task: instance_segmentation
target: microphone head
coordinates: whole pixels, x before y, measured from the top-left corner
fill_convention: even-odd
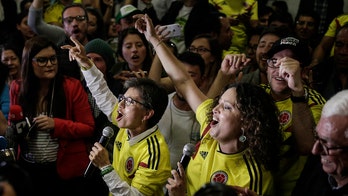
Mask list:
[[[10,106],[9,117],[10,121],[19,121],[24,119],[22,108],[20,105],[12,105]]]
[[[114,130],[110,127],[108,126],[104,128],[102,132],[102,134],[104,137],[111,138],[114,134]]]
[[[189,143],[185,145],[183,149],[183,154],[190,157],[195,153],[195,145],[191,143]]]

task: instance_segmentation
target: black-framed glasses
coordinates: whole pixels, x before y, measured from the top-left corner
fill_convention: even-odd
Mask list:
[[[46,57],[35,57],[31,60],[37,63],[38,65],[38,66],[42,67],[47,65],[47,64],[49,60],[52,65],[56,65],[58,61],[58,59],[56,55],[52,55],[54,56]]]
[[[78,15],[80,16],[70,17],[72,16],[64,18],[63,17],[63,21],[69,24],[73,22],[74,19],[79,22],[85,21],[87,18],[86,16]]]
[[[333,147],[329,147],[325,144],[324,140],[320,138],[317,136],[315,136],[315,141],[319,143],[317,144],[320,144],[320,146],[325,154],[328,155],[337,155],[341,152],[347,152],[348,150],[348,146],[341,146]]]
[[[150,104],[144,103],[141,102],[134,99],[130,97],[126,97],[122,94],[121,93],[118,97],[119,104],[121,104],[122,101],[124,101],[125,106],[129,106],[133,105],[137,103],[143,106],[148,109],[151,109],[152,108]]]
[[[212,50],[203,47],[199,47],[197,48],[193,46],[190,46],[188,49],[189,52],[195,52],[193,53],[203,54],[207,52],[209,52]]]
[[[269,59],[267,59],[267,63],[268,67],[273,68],[278,68],[281,66],[279,65],[281,64],[277,65],[276,64],[278,60],[279,59],[273,58]]]

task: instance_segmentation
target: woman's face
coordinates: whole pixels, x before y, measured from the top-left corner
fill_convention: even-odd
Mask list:
[[[56,76],[58,69],[58,60],[56,55],[56,51],[51,47],[50,47],[42,49],[39,53],[35,55],[32,61],[33,71],[34,69],[34,74],[40,79],[52,79]]]
[[[10,77],[15,78],[19,75],[20,67],[20,59],[13,50],[4,50],[1,55],[1,60],[4,65],[8,66],[9,70],[9,73]]]
[[[122,52],[124,59],[128,64],[131,71],[137,71],[142,68],[144,62],[146,57],[147,51],[147,50],[143,42],[139,36],[135,34],[130,34],[126,36],[122,45]]]
[[[98,26],[97,25],[97,17],[94,15],[90,13],[88,13],[88,29],[87,31],[88,35],[94,35],[97,30]]]
[[[131,130],[134,130],[142,125],[144,117],[145,116],[147,111],[146,108],[140,103],[144,103],[144,100],[142,99],[138,90],[134,88],[129,88],[124,95],[125,99],[119,102],[117,121],[118,123],[118,127],[123,128],[127,128]]]
[[[218,104],[213,109],[213,120],[211,124],[211,128],[210,135],[215,139],[220,142],[230,141],[238,138],[242,134],[241,129],[241,114],[237,106],[237,95],[236,88],[231,88],[226,90],[220,98]]]
[[[28,16],[27,16],[23,18],[20,24],[17,24],[17,28],[21,33],[25,39],[29,39],[35,36],[36,35],[31,29],[28,25]]]
[[[194,52],[200,54],[204,61],[206,66],[208,65],[208,66],[215,61],[215,59],[211,52],[211,48],[209,42],[206,38],[200,38],[193,40],[193,41],[190,46],[189,51]],[[210,69],[205,69],[208,70]]]

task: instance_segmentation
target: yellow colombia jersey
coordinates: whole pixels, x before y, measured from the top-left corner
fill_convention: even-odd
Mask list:
[[[231,17],[236,18],[238,15],[246,13],[250,13],[251,15],[250,21],[251,20],[258,20],[258,4],[257,0],[209,0],[209,3],[213,5],[214,7],[218,9],[218,11],[224,14],[228,17]],[[244,53],[246,48],[247,40],[246,28],[244,24],[240,22],[237,26],[231,26],[231,28],[234,34],[231,41],[232,43],[229,50],[228,51],[224,51],[224,55],[229,54],[237,54]]]
[[[247,149],[242,152],[235,154],[225,154],[220,151],[219,148],[218,142],[211,137],[208,132],[202,139],[200,146],[195,156],[191,160],[186,171],[187,177],[187,181],[188,195],[194,195],[194,193],[206,183],[211,182],[218,182],[230,185],[235,185],[248,188],[254,191],[259,195],[274,195],[274,191],[273,178],[270,172],[265,170],[261,165],[256,162]],[[208,99],[199,106],[196,112],[197,116],[197,119],[201,125],[201,134],[208,124],[206,114],[211,108],[212,100]]]
[[[305,163],[307,159],[307,156],[300,156],[294,148],[296,144],[292,135],[292,102],[290,98],[284,100],[275,102],[279,110],[279,120],[285,137],[283,142],[282,151],[282,158],[280,162],[280,170],[275,182],[280,183],[277,187],[282,194],[283,195],[290,195],[301,173]],[[320,118],[323,105],[325,104],[325,100],[319,93],[312,89],[306,87],[309,97],[308,104],[311,110],[315,123],[317,124]],[[270,94],[270,85],[261,85],[265,90],[266,92]]]
[[[157,125],[156,126],[135,137],[130,140],[126,129],[122,128],[119,131],[114,143],[113,160],[113,166],[115,170],[119,175],[121,179],[127,182],[128,184],[137,189],[144,195],[163,195],[163,188],[168,179],[171,175],[170,156],[169,150],[164,138],[160,132]],[[112,119],[116,119],[117,113],[117,107],[114,108],[112,115]],[[117,124],[114,120],[113,124]]]
[[[44,13],[44,21],[47,23],[57,23],[62,24],[62,12],[65,6],[58,1],[54,3],[47,8]],[[73,3],[81,3],[81,0],[74,0]]]

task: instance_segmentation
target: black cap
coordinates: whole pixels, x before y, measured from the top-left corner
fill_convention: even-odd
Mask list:
[[[278,40],[273,44],[271,48],[266,54],[266,58],[272,58],[274,54],[281,51],[286,49],[290,49],[294,54],[293,58],[299,61],[301,66],[302,67],[303,67],[307,66],[311,57],[310,58],[309,46],[303,41],[297,38],[293,37],[285,37]]]

